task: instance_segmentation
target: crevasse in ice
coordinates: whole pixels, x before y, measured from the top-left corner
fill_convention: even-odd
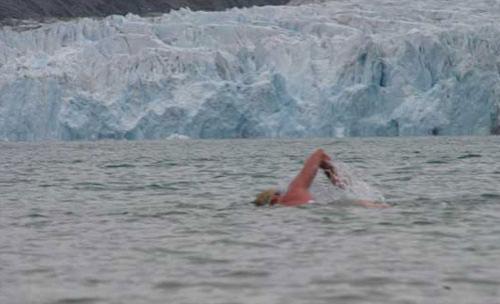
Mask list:
[[[228,10],[223,12],[194,12],[182,10],[156,17],[112,16],[102,19],[86,18],[14,27],[0,28],[0,140],[87,139],[115,138],[136,139],[149,138],[318,137],[424,135],[480,135],[500,132],[500,5],[498,1],[392,0],[351,0],[295,5]]]

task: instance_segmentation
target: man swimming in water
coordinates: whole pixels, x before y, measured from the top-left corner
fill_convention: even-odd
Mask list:
[[[335,168],[331,163],[331,158],[325,153],[323,149],[318,149],[310,155],[306,161],[302,169],[289,185],[287,191],[282,193],[275,189],[269,189],[259,194],[253,203],[259,206],[280,204],[287,206],[297,206],[313,202],[313,197],[309,190],[316,175],[319,169],[322,169],[334,186],[344,189],[348,186],[346,181],[344,181],[339,177]],[[388,205],[365,200],[358,200],[353,203],[367,207],[388,207]]]

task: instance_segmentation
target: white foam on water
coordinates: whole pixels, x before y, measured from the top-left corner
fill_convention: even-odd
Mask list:
[[[367,200],[379,202],[385,202],[385,198],[381,192],[363,180],[363,173],[350,167],[346,164],[342,162],[336,162],[335,165],[338,174],[346,186],[344,189],[333,185],[327,177],[320,171],[312,184],[311,191],[316,201],[324,203],[333,203],[346,202],[356,200]]]
[[[322,171],[320,168],[314,180],[310,190],[315,202],[320,203],[332,203],[339,204],[346,203],[350,204],[352,201],[363,200],[378,202],[387,202],[382,192],[377,189],[373,186],[367,183],[364,179],[365,174],[361,170],[352,168],[347,164],[340,161],[335,161],[334,165],[341,180],[347,186],[343,189],[334,185],[331,182]],[[287,191],[288,186],[296,175],[296,174],[281,179],[281,181],[276,188],[283,193]],[[301,168],[297,168],[297,173],[298,173]]]

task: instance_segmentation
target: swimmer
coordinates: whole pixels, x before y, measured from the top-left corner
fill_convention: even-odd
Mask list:
[[[325,174],[334,186],[344,189],[348,186],[347,182],[338,176],[336,168],[332,165],[330,157],[325,153],[323,149],[318,149],[308,157],[302,169],[289,185],[287,191],[283,193],[275,189],[269,189],[260,193],[253,202],[256,206],[273,205],[278,204],[288,206],[296,206],[314,202],[313,197],[309,190],[316,175],[319,169],[322,169]],[[377,208],[383,208],[388,207],[388,205],[366,200],[358,200],[353,203],[366,207]]]

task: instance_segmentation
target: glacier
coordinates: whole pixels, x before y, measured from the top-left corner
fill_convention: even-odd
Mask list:
[[[0,24],[14,24],[21,20],[29,19],[42,20],[49,18],[94,17],[103,17],[114,14],[119,15],[130,13],[141,15],[149,15],[153,14],[164,13],[184,7],[188,7],[192,10],[200,10],[207,11],[222,10],[233,7],[243,7],[269,5],[277,5],[286,4],[289,0],[178,0],[83,0],[2,0],[0,3]]]
[[[303,137],[450,135],[483,135],[500,134],[500,2],[490,0],[467,1],[425,0],[417,1],[399,0],[341,0],[335,1],[292,1],[289,5],[231,9],[221,12],[195,12],[185,9],[153,17],[142,17],[135,15],[83,18],[45,23],[31,22],[0,28],[0,141],[128,139]]]

